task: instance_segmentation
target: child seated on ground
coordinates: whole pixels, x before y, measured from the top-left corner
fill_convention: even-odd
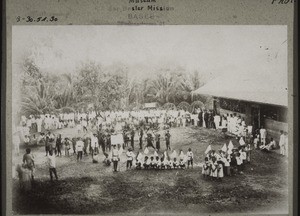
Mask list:
[[[108,154],[106,153],[104,153],[105,157],[104,161],[103,162],[106,166],[110,166],[111,162],[112,161],[108,158]]]
[[[144,169],[148,169],[150,165],[150,162],[148,156],[145,156],[143,165]]]
[[[185,165],[186,166],[183,158],[181,158],[179,162],[179,166],[181,169],[185,169]]]
[[[159,157],[157,155],[156,159],[156,163],[157,163],[156,169],[160,169],[161,167],[161,161]]]
[[[160,166],[162,170],[166,169],[167,160],[166,160],[163,158],[161,158],[161,166]]]
[[[140,170],[142,168],[142,164],[140,160],[138,158],[136,161],[136,169]]]
[[[167,169],[172,169],[172,164],[173,164],[170,158],[169,158],[166,165],[167,167]]]
[[[261,150],[269,151],[275,149],[276,147],[276,143],[273,139],[272,137],[270,140],[270,143],[268,144],[262,144],[260,147]]]
[[[150,159],[150,168],[152,169],[156,169],[157,165],[156,159],[155,161],[153,156],[151,156]]]
[[[92,160],[93,163],[99,163],[99,159],[100,159],[98,154],[96,153],[94,153]]]
[[[173,168],[176,169],[179,167],[179,164],[176,157],[173,159]]]

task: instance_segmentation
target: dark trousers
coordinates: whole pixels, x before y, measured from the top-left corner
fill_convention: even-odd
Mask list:
[[[82,153],[82,151],[78,151],[77,154],[77,160],[80,160],[78,159],[82,160],[83,151]]]
[[[50,146],[45,146],[46,156],[47,156],[50,150]]]
[[[131,138],[131,146],[134,151],[134,138]]]
[[[114,171],[117,171],[118,163],[118,161],[113,161],[113,165]]]
[[[170,141],[166,141],[166,146],[167,150],[171,150],[170,145]]]
[[[160,148],[160,141],[157,141],[156,144],[156,148],[159,152]]]
[[[127,169],[132,167],[132,160],[127,160],[127,164],[126,165]]]
[[[53,173],[57,181],[58,178],[56,170],[56,168],[49,168],[50,178],[52,182],[53,178]]]
[[[60,156],[62,155],[61,150],[62,149],[58,146],[55,148],[57,149],[56,154]]]
[[[142,149],[142,145],[143,141],[141,136],[139,142],[140,149]]]

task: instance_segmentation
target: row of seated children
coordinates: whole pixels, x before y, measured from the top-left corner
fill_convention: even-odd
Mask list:
[[[140,152],[139,154],[136,158],[136,169],[143,169],[147,170],[152,169],[159,170],[159,169],[163,170],[168,169],[168,170],[173,169],[185,169],[186,167],[186,161],[187,163],[187,168],[192,167],[193,167],[193,153],[190,148],[185,156],[182,150],[180,150],[180,153],[177,159],[177,154],[175,150],[173,152],[170,157],[165,150],[164,154],[160,158],[158,155],[156,151],[155,154],[151,156],[145,155],[144,157]],[[127,154],[127,169],[131,169],[132,167],[132,163],[134,155],[131,150],[130,148]]]
[[[148,169],[155,169],[157,170],[162,169],[160,170],[168,169],[168,170],[172,169],[176,169],[180,168],[181,169],[185,169],[186,167],[185,162],[181,158],[178,162],[177,158],[173,158],[173,160],[169,159],[171,158],[166,159],[162,157],[163,158],[159,158],[159,156],[154,157],[154,156],[149,157],[147,156],[146,155],[143,162],[139,161],[136,162],[136,169],[141,169],[143,168],[147,170]]]

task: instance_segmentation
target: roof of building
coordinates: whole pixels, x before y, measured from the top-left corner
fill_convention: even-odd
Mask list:
[[[282,73],[282,74],[263,71],[260,74],[258,71],[254,72],[241,71],[237,72],[224,73],[223,75],[217,77],[198,89],[193,92],[195,94],[200,94],[232,99],[254,102],[268,104],[284,106],[288,105],[287,73]]]

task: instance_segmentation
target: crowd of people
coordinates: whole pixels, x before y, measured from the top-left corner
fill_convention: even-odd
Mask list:
[[[171,138],[170,127],[185,127],[189,125],[224,130],[235,136],[239,143],[239,147],[235,148],[231,141],[219,151],[211,150],[206,151],[202,169],[203,176],[215,179],[221,179],[226,176],[242,172],[245,164],[250,162],[251,144],[256,149],[260,149],[264,151],[270,151],[278,147],[273,137],[268,141],[266,128],[262,128],[252,131],[252,126],[247,126],[243,118],[235,114],[226,114],[221,116],[211,111],[198,108],[191,113],[184,110],[162,110],[116,111],[61,114],[57,115],[49,114],[27,117],[22,116],[18,129],[13,141],[15,154],[19,154],[19,146],[23,142],[26,147],[26,153],[23,158],[23,164],[16,167],[20,178],[33,179],[35,167],[34,158],[29,147],[34,146],[44,146],[49,168],[50,179],[58,179],[56,168],[56,157],[64,156],[68,157],[75,156],[78,162],[85,156],[90,156],[92,163],[102,162],[108,166],[113,165],[113,171],[117,171],[121,168],[119,164],[122,153],[126,159],[126,169],[143,169],[147,170],[182,169],[193,167],[193,153],[190,148],[185,154],[181,149],[178,153],[171,146]],[[279,142],[280,152],[283,156],[287,154],[287,133],[282,131]],[[59,130],[63,128],[74,128],[78,134],[72,137],[62,137]],[[122,140],[117,143],[114,142],[114,136],[122,134]],[[105,154],[105,160],[101,159],[101,153]],[[149,149],[154,149],[153,154],[149,154]],[[133,150],[139,149],[136,155]],[[22,178],[21,173],[24,173]]]

